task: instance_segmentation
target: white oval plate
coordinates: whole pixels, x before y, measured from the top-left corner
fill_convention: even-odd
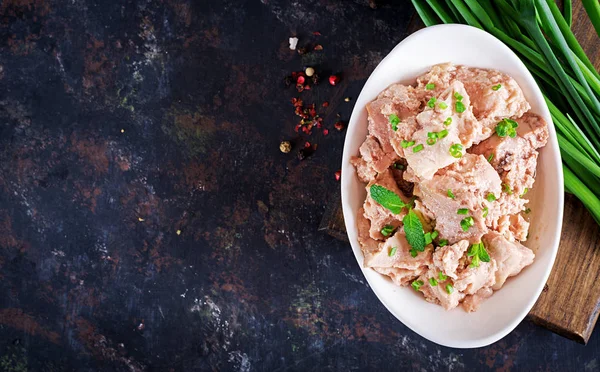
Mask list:
[[[423,29],[411,35],[394,48],[369,77],[356,102],[349,124],[343,151],[341,189],[343,211],[346,227],[353,251],[367,281],[383,305],[397,318],[408,327],[425,338],[441,345],[459,348],[472,348],[486,346],[502,338],[515,328],[529,312],[540,294],[553,266],[559,244],[563,212],[563,177],[559,148],[551,117],[540,90],[526,67],[510,49],[493,36],[479,29],[463,25],[440,25]],[[519,275],[508,280],[504,287],[483,303],[477,312],[467,313],[460,307],[447,312],[440,306],[426,302],[421,294],[408,287],[397,287],[388,278],[368,268],[363,268],[363,256],[357,240],[356,216],[366,197],[365,185],[358,179],[354,168],[350,163],[350,157],[358,155],[360,146],[367,136],[367,113],[365,105],[376,98],[378,94],[392,83],[414,83],[417,76],[426,72],[433,65],[445,62],[498,70],[506,73],[514,78],[521,87],[534,112],[541,115],[549,125],[550,137],[547,146],[540,151],[534,189],[530,195],[531,221],[530,238],[525,244],[536,252],[534,263],[522,271]]]

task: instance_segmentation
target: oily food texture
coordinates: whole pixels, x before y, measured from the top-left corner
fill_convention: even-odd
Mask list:
[[[356,168],[358,177],[367,184],[367,197],[358,214],[358,239],[364,255],[364,265],[390,278],[396,285],[409,286],[422,293],[427,301],[452,309],[461,304],[467,312],[476,311],[481,302],[500,289],[509,277],[517,275],[534,260],[534,253],[521,243],[527,241],[529,226],[527,192],[534,187],[538,151],[548,140],[547,123],[532,111],[516,81],[502,72],[448,64],[435,65],[412,85],[393,84],[367,105],[369,133],[359,152],[351,161]]]

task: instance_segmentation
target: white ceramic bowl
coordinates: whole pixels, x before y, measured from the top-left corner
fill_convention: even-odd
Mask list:
[[[525,66],[511,50],[492,35],[473,27],[461,25],[440,25],[423,29],[413,34],[397,45],[377,67],[367,81],[358,98],[349,123],[343,154],[341,191],[344,219],[353,251],[367,281],[383,305],[397,318],[412,330],[429,340],[445,346],[460,348],[472,348],[486,346],[502,338],[516,327],[528,313],[536,301],[551,271],[558,248],[563,217],[563,177],[559,148],[549,112],[539,88]],[[356,216],[366,197],[365,185],[358,179],[354,168],[350,163],[351,156],[356,156],[367,134],[367,113],[365,105],[376,98],[379,93],[392,83],[414,83],[417,76],[425,73],[432,65],[445,62],[499,70],[513,77],[521,87],[534,112],[541,115],[549,124],[550,137],[547,146],[540,151],[535,185],[533,191],[527,194],[530,198],[531,218],[530,238],[525,244],[536,252],[535,262],[517,276],[509,279],[503,287],[483,303],[477,312],[467,314],[461,307],[446,312],[441,306],[426,302],[421,294],[408,287],[397,287],[388,278],[368,268],[363,268],[363,256],[357,240]]]

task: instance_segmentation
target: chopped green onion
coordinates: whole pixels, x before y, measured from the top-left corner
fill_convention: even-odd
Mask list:
[[[381,234],[385,237],[387,237],[393,232],[394,228],[392,225],[386,225],[380,230]]]
[[[388,118],[389,121],[393,130],[396,131],[397,131],[398,127],[398,125],[400,122],[400,118],[395,114],[391,114]]]
[[[390,257],[395,255],[397,251],[397,247],[393,246],[395,247],[392,247],[388,253],[389,258]]]
[[[419,144],[414,147],[413,148],[413,153],[416,153],[421,151],[422,149],[423,151],[424,146],[421,144]]]
[[[474,221],[473,217],[469,216],[459,222],[463,231],[467,232],[470,227],[474,225]]]
[[[529,214],[531,211],[531,209],[529,208],[527,208],[523,211],[527,214]]]
[[[441,239],[439,242],[438,246],[441,247],[443,247],[447,245],[448,244],[448,240],[444,239]]]
[[[487,201],[492,202],[496,200],[497,200],[497,199],[493,193],[488,193],[486,197]]]
[[[448,130],[445,129],[437,133],[437,137],[440,139],[445,138],[448,134],[449,133]]]
[[[525,188],[520,196],[520,198],[524,198],[522,197],[528,192],[528,188]]]
[[[452,122],[452,118],[450,117],[449,117],[442,123],[446,126],[449,126]]]
[[[447,280],[447,275],[445,275],[441,270],[438,275],[438,279],[441,281],[443,281]]]
[[[435,104],[435,103],[437,100],[437,98],[435,97],[431,97],[427,104],[429,108],[434,108]]]
[[[486,218],[487,216],[489,211],[487,206],[485,206],[484,209],[483,217]]]
[[[406,149],[407,148],[413,146],[415,143],[415,141],[411,141],[403,140],[401,142],[401,147]]]
[[[434,90],[436,86],[434,83],[430,83],[426,84],[426,90]]]
[[[434,138],[428,138],[426,141],[427,144],[431,146],[436,144],[436,141],[438,141]]]
[[[439,233],[437,230],[434,230],[431,234],[431,238],[434,239],[436,239],[438,237]]]
[[[451,190],[452,189],[448,189],[447,192],[448,197],[451,197],[449,198],[455,199],[455,196]]]
[[[450,284],[446,284],[445,288],[447,293],[450,294],[452,294],[454,290],[453,286]]]
[[[494,153],[491,153],[487,159],[489,163],[491,163],[494,157]]]
[[[425,245],[428,245],[432,243],[432,237],[430,232],[424,234],[425,240]]]
[[[461,208],[457,210],[457,214],[466,215],[467,215],[469,211],[468,208]]]
[[[499,91],[497,90],[501,89],[502,85],[501,84],[497,84],[499,85],[492,86],[492,90],[495,91]]]
[[[463,113],[466,109],[465,105],[462,102],[458,101],[455,104],[455,109],[457,113]]]
[[[509,185],[507,184],[503,184],[503,191],[509,195],[512,195],[513,193],[513,191],[511,190]]]
[[[412,288],[416,291],[419,291],[420,287],[424,284],[424,282],[420,280],[416,280],[411,283]]]
[[[495,129],[496,132],[499,137],[506,137],[507,135],[511,137],[512,138],[516,137],[516,133],[517,134],[515,129],[518,127],[518,123],[510,119],[506,118],[497,124],[497,125]]]
[[[456,92],[454,92],[454,97],[457,101],[461,102],[459,101],[462,101],[463,97],[460,93]]]
[[[444,102],[442,102],[438,104],[439,108],[442,108],[440,109],[444,110],[448,108],[448,105]]]
[[[461,158],[462,156],[462,152],[463,148],[462,144],[453,144],[452,146],[451,144],[449,151],[451,156],[455,158]]]
[[[435,132],[428,132],[427,135],[428,138],[432,139],[436,139],[437,137],[437,133]]]
[[[431,286],[437,286],[438,284],[437,280],[436,279],[432,277],[432,278],[429,279],[429,282]]]

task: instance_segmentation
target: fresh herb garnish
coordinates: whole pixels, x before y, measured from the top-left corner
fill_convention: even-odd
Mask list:
[[[501,84],[497,84],[499,85],[492,86],[492,90],[495,91],[499,91],[497,90],[501,89],[502,85]]]
[[[466,109],[465,105],[462,102],[458,101],[455,104],[455,109],[457,113],[462,113],[467,110]]]
[[[513,191],[511,190],[509,185],[507,184],[503,184],[503,191],[509,195],[512,195],[513,193]]]
[[[434,230],[431,234],[431,238],[434,239],[435,239],[439,236],[439,232],[436,230]]]
[[[413,153],[417,153],[421,151],[422,149],[423,151],[424,146],[421,144],[419,144],[413,147]]]
[[[483,210],[484,210],[483,217],[484,218],[486,218],[488,214],[489,210],[487,206],[485,206]]]
[[[525,188],[523,192],[520,196],[520,198],[524,198],[522,197],[528,192],[528,188]]]
[[[397,247],[393,246],[395,247],[392,247],[388,253],[388,255],[389,257],[394,256],[397,251]]]
[[[436,144],[437,140],[436,138],[428,138],[426,141],[427,144],[431,146]]]
[[[441,247],[443,247],[447,245],[448,244],[448,240],[444,239],[441,239],[439,242],[438,246]]]
[[[490,262],[490,257],[483,243],[484,242],[481,242],[471,245],[467,253],[467,257],[473,257],[471,263],[468,267],[479,267],[480,261],[485,262]]]
[[[447,293],[450,294],[452,294],[454,290],[453,286],[451,285],[453,284],[446,284],[445,288]]]
[[[425,244],[428,245],[432,243],[432,237],[430,232],[428,232],[424,234],[425,240]]]
[[[488,202],[492,202],[496,200],[497,200],[497,199],[493,193],[488,193],[486,197],[486,198]]]
[[[426,84],[426,90],[434,90],[436,86],[434,83],[430,83]]]
[[[429,278],[429,282],[431,286],[437,286],[438,284],[437,280],[436,279],[432,277],[433,278]]]
[[[455,199],[455,196],[451,190],[452,189],[448,189],[447,192],[448,197],[451,197],[449,198]]]
[[[518,123],[516,121],[506,118],[497,124],[497,125],[495,129],[496,132],[499,137],[506,137],[507,135],[512,138],[516,137],[517,134],[516,129],[518,127]]]
[[[467,215],[469,211],[468,208],[461,208],[457,210],[457,214],[463,215]]]
[[[380,231],[380,232],[384,237],[388,237],[393,232],[394,228],[392,225],[385,225]]]
[[[449,117],[442,123],[446,126],[449,126],[452,122],[452,118],[450,117]]]
[[[395,114],[391,114],[388,118],[389,121],[393,130],[396,131],[397,131],[398,127],[397,127],[400,122],[400,118]]]
[[[445,275],[441,270],[438,275],[438,279],[441,281],[446,281],[447,279],[447,275]]]
[[[423,231],[423,226],[421,221],[413,209],[409,209],[408,213],[404,216],[403,220],[404,230],[407,241],[411,247],[413,251],[418,252],[423,252],[426,246],[425,235]]]
[[[527,208],[523,211],[527,214],[529,214],[531,211],[531,209],[529,208]]]
[[[424,284],[424,282],[420,280],[416,280],[411,283],[412,288],[416,291],[419,291],[420,287]]]
[[[456,92],[455,91],[453,95],[456,100],[460,102],[461,100],[462,102],[463,97],[460,93]]]
[[[428,107],[433,108],[434,108],[435,104],[437,100],[437,98],[435,97],[431,97],[427,104]]]
[[[444,102],[442,102],[438,104],[439,108],[442,108],[440,109],[444,110],[448,108],[448,105]]]
[[[491,153],[487,159],[489,163],[491,163],[494,157],[494,153]]]
[[[445,129],[437,133],[437,137],[441,139],[446,137],[448,134],[448,130]]]
[[[463,148],[462,144],[458,143],[450,146],[449,152],[452,157],[457,158],[461,158],[462,156],[462,152]]]
[[[401,147],[406,149],[407,148],[413,146],[415,143],[415,141],[411,141],[403,140],[401,142]]]
[[[474,225],[474,221],[473,217],[469,216],[460,221],[460,224],[463,231],[467,232],[470,227]]]
[[[394,191],[389,190],[382,186],[378,185],[372,185],[370,188],[370,195],[375,201],[395,214],[399,214],[403,207],[404,209],[407,205]]]

